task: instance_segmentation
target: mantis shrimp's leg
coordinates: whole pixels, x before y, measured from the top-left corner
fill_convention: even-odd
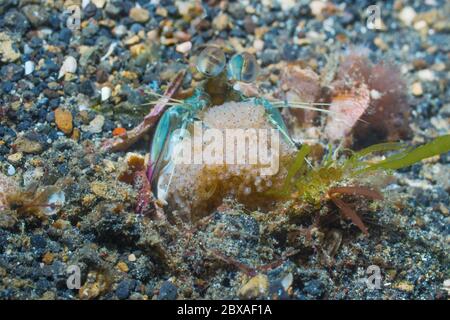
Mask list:
[[[288,143],[296,147],[296,143],[292,140],[288,133],[288,130],[281,115],[279,111],[270,104],[270,102],[262,98],[254,98],[253,101],[256,105],[261,105],[265,108],[269,122],[280,132]]]
[[[125,150],[136,142],[156,124],[159,118],[166,108],[170,98],[175,94],[181,85],[187,70],[181,70],[170,83],[163,96],[151,111],[138,126],[122,135],[107,140],[102,144],[102,149],[106,151],[118,151]]]
[[[269,120],[283,136],[286,140],[290,144],[295,147],[297,147],[297,145],[292,139],[287,132],[287,131],[284,130],[282,126],[280,126],[278,122],[275,120],[271,114],[269,114],[268,117]]]
[[[268,116],[269,120],[282,134],[291,146],[293,146],[298,149],[299,148],[299,144],[292,140],[292,139],[288,133],[288,130],[285,124],[280,112],[269,102],[263,100],[262,103],[268,113]],[[311,162],[307,159],[305,157],[305,161],[311,168],[312,166]]]

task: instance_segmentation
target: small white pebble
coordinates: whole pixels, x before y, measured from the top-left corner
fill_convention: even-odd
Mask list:
[[[433,71],[429,69],[426,69],[418,71],[418,76],[421,81],[433,81],[435,80],[435,76]]]
[[[184,54],[190,51],[192,47],[192,43],[189,41],[185,42],[184,42],[176,46],[176,51]]]
[[[444,279],[443,288],[443,289],[447,291],[448,294],[450,294],[450,279],[446,279],[445,281]]]
[[[100,9],[104,7],[106,2],[106,0],[92,0],[92,2],[96,7]]]
[[[370,95],[372,99],[376,100],[380,98],[381,97],[381,93],[378,91],[374,89],[373,88],[370,92]]]
[[[408,7],[403,8],[399,15],[400,20],[407,26],[411,26],[411,25],[413,21],[416,16],[416,14],[415,10],[411,7],[407,6]]]
[[[16,169],[13,167],[15,166],[9,165],[7,170],[7,174],[10,176],[14,175],[16,173]]]
[[[423,93],[423,88],[421,83],[420,82],[416,82],[412,84],[411,91],[414,96],[421,96]]]
[[[254,47],[256,51],[262,51],[264,47],[264,41],[260,39],[256,39],[253,44],[253,48]]]
[[[127,28],[123,25],[119,25],[115,27],[112,32],[114,33],[112,34],[118,37],[121,37],[125,35],[127,32]]]
[[[282,285],[285,290],[287,291],[292,284],[293,282],[293,277],[292,273],[290,273],[284,277],[281,282]]]
[[[414,29],[419,31],[420,30],[427,28],[427,24],[426,21],[422,20],[419,21],[415,23],[414,24]]]
[[[130,254],[128,257],[128,261],[132,262],[136,261],[136,256],[134,254]]]
[[[33,53],[34,50],[27,44],[24,44],[24,54],[29,54]]]
[[[26,61],[24,66],[25,72],[24,70],[25,75],[27,75],[31,74],[34,70],[34,68],[35,66],[33,61]]]
[[[102,115],[96,115],[95,117],[87,126],[85,125],[82,126],[82,131],[87,132],[94,133],[98,133],[102,132],[102,129],[105,121],[105,117]]]
[[[321,15],[323,9],[325,8],[326,4],[325,2],[316,0],[314,1],[313,1],[309,4],[311,11],[314,16],[318,16]]]
[[[112,91],[110,87],[105,87],[107,86],[103,87],[102,86],[101,93],[101,101],[105,101],[109,99],[111,97]]]
[[[280,0],[282,1],[278,1],[280,5],[282,10],[286,12],[294,8],[296,4],[297,1],[293,0]]]
[[[86,105],[80,104],[78,107],[79,111],[84,111],[89,109]]]

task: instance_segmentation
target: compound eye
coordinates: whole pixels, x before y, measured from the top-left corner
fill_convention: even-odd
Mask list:
[[[227,68],[227,75],[229,80],[235,81],[239,81],[248,83],[253,82],[256,78],[258,70],[258,66],[255,58],[253,55],[246,52],[236,54],[232,57],[228,63]]]
[[[226,62],[226,58],[224,52],[218,48],[212,47],[207,47],[201,52],[197,58],[196,66],[198,71],[208,77],[214,77],[220,74],[223,70],[225,66]]]

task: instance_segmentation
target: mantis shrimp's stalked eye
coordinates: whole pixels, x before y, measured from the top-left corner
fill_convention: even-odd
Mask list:
[[[224,68],[226,63],[226,59],[225,55],[221,49],[213,47],[207,47],[200,53],[197,59],[197,70],[208,77],[214,77],[218,75],[222,72]]]
[[[256,60],[254,56],[248,53],[244,52],[244,53],[235,54],[228,63],[227,68],[227,73],[228,79],[233,81],[252,82],[256,79],[258,68]]]

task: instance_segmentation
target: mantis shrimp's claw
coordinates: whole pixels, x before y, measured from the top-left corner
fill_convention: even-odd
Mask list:
[[[103,151],[120,151],[125,150],[135,143],[157,123],[159,118],[165,110],[170,98],[175,95],[175,94],[180,87],[186,73],[186,70],[181,70],[170,83],[165,91],[164,95],[152,109],[151,111],[138,126],[122,135],[109,139],[103,142],[102,147]]]

